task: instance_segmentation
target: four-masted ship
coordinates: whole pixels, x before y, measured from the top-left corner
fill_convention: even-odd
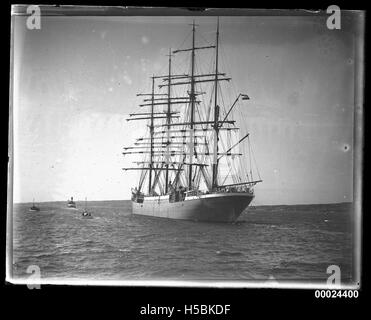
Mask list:
[[[136,94],[145,100],[140,105],[145,111],[131,114],[127,121],[140,120],[147,121],[148,132],[146,136],[138,138],[133,146],[125,147],[123,154],[139,154],[143,156],[143,160],[134,162],[138,167],[127,167],[122,170],[141,170],[138,184],[132,191],[132,214],[199,221],[234,222],[248,206],[254,198],[254,186],[263,180],[252,178],[251,154],[247,164],[241,160],[242,154],[239,147],[243,142],[249,141],[249,133],[241,135],[235,121],[231,117],[233,109],[239,100],[249,100],[248,95],[240,93],[231,106],[224,106],[220,98],[221,82],[228,83],[231,79],[219,70],[219,20],[218,18],[215,45],[196,46],[195,39],[196,24],[192,23],[192,43],[189,49],[168,50],[168,74],[151,76],[151,92]],[[213,52],[214,61],[211,73],[196,73],[196,53],[208,50]],[[188,72],[176,74],[172,72],[172,60],[173,56],[190,54],[190,65]],[[182,94],[176,92],[175,88],[183,88]],[[250,161],[250,171],[245,170]],[[248,172],[241,175],[240,169]],[[210,90],[206,91],[208,85]]]

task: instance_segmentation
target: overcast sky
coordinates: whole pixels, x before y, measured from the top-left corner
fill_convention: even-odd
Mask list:
[[[166,72],[168,48],[188,47],[191,17],[42,17],[41,30],[27,30],[24,17],[14,17],[14,202],[66,200],[70,196],[80,200],[130,199],[130,190],[137,182],[138,172],[124,173],[121,168],[129,163],[121,154],[123,146],[130,145],[138,134],[138,123],[125,122],[128,113],[137,111],[138,98],[135,93],[148,92],[150,87],[149,76]],[[341,30],[327,30],[324,17],[220,17],[221,65],[232,79],[233,89],[229,97],[232,102],[239,92],[249,93],[251,100],[241,105],[242,118],[250,132],[255,156],[263,182],[256,187],[255,205],[269,204],[322,203],[352,201],[354,82],[354,39],[350,25],[344,20]],[[199,32],[197,40],[200,44],[213,43],[215,36],[216,17],[195,17]]]

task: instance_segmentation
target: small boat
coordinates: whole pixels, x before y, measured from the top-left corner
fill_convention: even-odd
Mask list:
[[[33,212],[40,211],[40,210],[36,205],[35,207],[34,200],[33,198],[33,204],[29,209],[29,211]]]
[[[85,218],[93,218],[91,214],[92,213],[88,211],[87,208],[87,198],[85,198],[85,207],[83,212],[82,213],[82,217]]]
[[[73,200],[73,198],[72,196],[70,200],[68,200],[67,205],[68,208],[76,208],[76,204]]]
[[[83,211],[85,212],[82,213],[82,217],[85,218],[93,218],[90,212]]]

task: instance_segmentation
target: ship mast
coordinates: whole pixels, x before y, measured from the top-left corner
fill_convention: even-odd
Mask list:
[[[218,151],[219,129],[219,108],[217,99],[218,97],[218,57],[219,35],[219,16],[217,22],[216,42],[216,46],[215,67],[215,86],[214,90],[215,94],[214,101],[214,123],[213,127],[214,131],[214,145],[213,158],[213,162],[212,169],[213,167],[212,176],[212,190],[213,190],[217,187],[218,183],[217,179],[218,173]]]
[[[190,138],[189,149],[190,147],[189,156],[189,170],[188,185],[188,189],[191,190],[193,186],[192,183],[192,163],[193,159],[194,139],[194,130],[193,132],[194,124],[194,118],[195,94],[194,89],[195,85],[194,78],[195,56],[195,23],[193,20],[192,29],[192,40],[191,63],[191,77],[190,82],[191,86],[190,97],[191,110],[190,121]]]
[[[154,125],[154,84],[155,78],[156,77],[152,76],[152,84],[151,103],[151,110],[150,119],[151,117],[150,124],[150,154],[149,173],[148,193],[150,196],[152,187],[151,186],[152,182],[152,178],[153,158],[153,145]]]
[[[171,47],[169,50],[169,59],[168,80],[168,101],[166,119],[166,123],[169,125],[171,121],[171,55],[172,57],[171,51]],[[168,192],[169,176],[169,163],[170,157],[169,153],[170,141],[170,131],[169,133],[170,128],[171,127],[167,126],[167,145],[166,152],[167,150],[166,159],[166,163],[165,184],[165,194],[169,193]]]
[[[149,159],[135,163],[141,167],[133,167],[123,168],[123,170],[143,170],[145,174],[141,176],[139,187],[140,191],[148,172],[148,195],[156,194],[156,187],[161,195],[169,193],[170,172],[175,170],[174,179],[171,185],[176,186],[181,178],[189,191],[198,190],[200,181],[201,172],[208,190],[213,191],[225,187],[224,182],[218,181],[218,168],[221,158],[228,156],[243,155],[231,152],[235,147],[248,137],[248,134],[225,152],[219,152],[219,135],[221,131],[239,130],[235,127],[225,127],[224,124],[235,124],[235,120],[228,120],[229,115],[239,99],[246,100],[250,99],[247,95],[240,93],[223,119],[220,119],[220,106],[218,105],[219,81],[228,81],[232,79],[219,72],[219,17],[217,23],[215,45],[196,46],[195,31],[196,25],[194,20],[192,24],[192,47],[183,49],[169,50],[168,59],[168,71],[166,75],[152,76],[152,85],[150,93],[141,93],[136,96],[147,96],[139,106],[151,108],[148,112],[132,113],[127,121],[136,120],[151,120],[148,125],[150,136],[137,139],[133,147],[124,147],[124,154],[149,154]],[[202,101],[195,98],[206,93],[196,91],[196,85],[208,82],[214,84],[214,91],[211,97],[214,101],[213,105],[208,106],[213,109],[213,118],[203,119],[194,107]],[[196,67],[195,56],[196,50],[211,49],[215,49],[215,70],[208,74],[196,74]],[[186,52],[191,53],[191,74],[172,74],[172,56],[179,52]],[[206,137],[204,144],[199,140],[201,136],[194,133],[202,131],[212,131],[213,145],[209,149]],[[189,86],[188,95],[172,97],[172,86],[185,86]],[[187,111],[184,115],[175,115],[181,113],[172,111],[172,104],[184,104]],[[163,81],[158,85],[159,89],[166,87],[167,93],[155,93],[155,84],[157,78]],[[199,156],[211,156],[211,172],[205,169],[208,165]],[[169,158],[175,156],[182,156],[180,162],[174,162]],[[243,184],[254,184],[260,181],[243,182]],[[181,121],[172,121],[172,118],[181,118]],[[164,108],[163,111],[155,110],[155,107]],[[205,150],[198,148],[202,145],[206,145]],[[155,124],[155,120],[161,120],[160,124]],[[180,175],[180,171],[185,171],[184,175]],[[160,127],[166,127],[166,130],[161,130]],[[178,129],[170,129],[174,127],[181,127]],[[184,165],[189,170],[183,170]]]

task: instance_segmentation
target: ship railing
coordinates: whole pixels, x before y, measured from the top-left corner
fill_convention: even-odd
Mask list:
[[[189,190],[191,191],[186,191],[186,196],[200,196],[206,194],[206,192],[199,190]]]
[[[240,186],[222,187],[218,187],[216,190],[216,192],[225,193],[245,193],[254,194],[254,190],[253,188],[246,185],[242,185]]]

